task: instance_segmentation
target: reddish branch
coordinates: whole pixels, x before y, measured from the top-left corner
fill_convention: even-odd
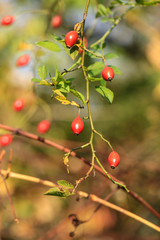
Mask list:
[[[11,132],[14,134],[18,135],[34,140],[41,142],[43,142],[42,143],[60,150],[66,153],[70,152],[72,150],[45,138],[43,138],[34,134],[24,131],[20,129],[15,128],[1,124],[0,123],[0,128]],[[144,206],[156,216],[159,218],[160,218],[160,214],[148,203],[141,197],[136,193],[129,188],[127,187],[129,190],[128,194],[130,194],[130,195]],[[88,162],[85,158],[78,156],[75,152],[71,152],[71,154],[70,155],[75,157],[79,159],[89,166],[91,166],[90,162]],[[103,171],[99,166],[95,165],[94,166],[95,170],[105,177],[107,178],[106,174]],[[123,182],[117,179],[113,176],[110,173],[111,178],[115,180],[116,182],[123,183]]]

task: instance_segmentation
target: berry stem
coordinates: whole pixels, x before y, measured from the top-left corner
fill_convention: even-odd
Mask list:
[[[108,178],[109,179],[115,184],[122,188],[124,188],[128,193],[129,191],[125,184],[118,182],[112,179],[108,172],[107,172],[103,166],[100,162],[97,156],[95,154],[95,157],[96,161],[101,168],[104,172]]]
[[[101,134],[97,131],[94,129],[93,132],[100,136],[100,138],[108,144],[112,151],[113,151],[113,148],[111,144],[108,140],[104,138],[102,134]]]

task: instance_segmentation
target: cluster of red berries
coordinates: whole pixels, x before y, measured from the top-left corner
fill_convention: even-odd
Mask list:
[[[67,33],[65,37],[65,42],[66,46],[70,48],[76,44],[78,40],[79,37],[77,32],[75,31],[71,31]],[[114,70],[110,67],[106,66],[102,71],[102,75],[103,79],[107,81],[111,81],[114,77]],[[84,38],[84,39],[85,45],[87,48],[88,42],[86,38]],[[79,53],[82,53],[83,51],[81,47],[79,47]],[[82,39],[80,39],[80,43],[82,44]]]
[[[30,61],[30,56],[27,54],[25,54],[21,56],[17,59],[16,65],[19,67],[22,67],[27,65]],[[15,17],[11,15],[7,15],[9,16],[4,16],[1,20],[1,25],[6,26],[10,25],[15,21]]]
[[[50,121],[46,120],[44,120],[40,122],[39,123],[37,127],[37,131],[40,133],[46,133],[49,129],[51,125]],[[22,99],[16,99],[13,104],[13,107],[14,111],[19,112],[17,111],[21,111],[24,107],[25,105],[25,101]]]

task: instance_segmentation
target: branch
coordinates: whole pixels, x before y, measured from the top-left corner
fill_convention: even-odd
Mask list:
[[[93,194],[89,194],[85,192],[79,191],[76,192],[80,198],[89,198],[91,201],[96,202],[100,204],[108,207],[124,214],[142,223],[159,232],[160,232],[160,227],[146,220],[131,212],[109,202],[100,198]],[[37,183],[40,183],[46,186],[50,186],[53,187],[58,185],[54,183],[53,182],[30,176],[16,173],[10,171],[9,176],[10,177],[23,180],[29,181]],[[8,173],[9,172],[5,170],[1,170],[1,174],[3,177],[4,178]]]
[[[80,197],[89,198],[91,201],[96,202],[103,205],[115,210],[136,220],[142,223],[159,232],[160,232],[160,227],[159,227],[156,225],[148,221],[133,213],[118,206],[111,203],[100,198],[93,194],[89,194],[85,192],[79,191],[78,190],[78,194]]]
[[[41,137],[31,133],[25,131],[1,124],[0,123],[0,128],[11,132],[15,134],[20,135],[27,138],[41,142],[44,144],[55,148],[66,153],[70,152],[72,150],[52,141]],[[130,195],[144,206],[150,211],[157,217],[160,218],[160,214],[148,203],[141,197],[136,193],[129,188],[128,187],[129,192],[127,193]],[[86,160],[85,158],[78,156],[75,152],[71,152],[71,154],[70,155],[75,157],[79,159],[86,164],[86,165],[91,166],[91,163]],[[108,177],[106,175],[100,167],[95,164],[94,165],[94,169],[106,178]],[[110,174],[109,174],[113,180],[114,179],[117,183],[118,182],[123,184],[123,182],[117,179],[113,176]]]

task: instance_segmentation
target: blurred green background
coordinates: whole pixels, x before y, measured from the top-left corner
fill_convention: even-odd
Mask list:
[[[159,162],[160,149],[160,32],[159,6],[149,7],[138,7],[129,13],[111,33],[106,41],[105,53],[118,53],[119,58],[108,60],[107,64],[112,64],[120,68],[122,75],[116,75],[114,80],[107,85],[116,94],[112,106],[93,89],[96,84],[91,84],[91,110],[95,126],[112,144],[121,157],[121,163],[116,170],[111,170],[106,162],[109,154],[109,148],[97,136],[95,140],[96,152],[106,169],[116,177],[124,182],[153,206],[158,212],[160,208],[160,194],[159,190],[160,174]],[[70,148],[75,148],[89,141],[90,133],[89,121],[85,121],[85,129],[78,137],[74,136],[70,128],[72,120],[77,116],[78,112],[76,107],[62,105],[56,100],[51,98],[51,89],[31,82],[32,77],[37,77],[37,69],[39,65],[46,65],[50,73],[54,76],[56,67],[61,71],[70,67],[74,63],[65,52],[55,53],[43,50],[35,45],[36,41],[52,39],[50,34],[54,33],[60,36],[73,29],[74,24],[82,20],[83,12],[86,0],[77,1],[71,0],[57,1],[55,9],[50,8],[55,1],[36,0],[32,1],[26,0],[16,1],[0,0],[0,17],[11,14],[17,18],[11,26],[0,26],[0,123],[38,134],[36,129],[39,121],[49,119],[52,123],[50,131],[43,136]],[[0,239],[4,240],[57,239],[70,239],[69,233],[74,230],[68,215],[75,212],[81,220],[85,220],[90,216],[96,205],[86,200],[76,201],[76,196],[64,199],[42,195],[49,189],[44,186],[11,178],[6,181],[12,197],[15,210],[20,221],[19,225],[14,222],[7,194],[2,181],[0,187]],[[70,172],[69,176],[63,163],[63,153],[57,150],[15,135],[12,145],[5,148],[6,153],[1,168],[6,169],[8,164],[10,149],[13,148],[12,171],[37,177],[55,182],[61,179],[65,179],[73,183],[87,172],[87,167],[77,159],[70,158]],[[74,239],[84,239],[129,240],[133,239],[144,240],[159,240],[157,232],[121,214],[109,209],[102,207],[89,222],[77,228]],[[141,205],[125,193],[120,190],[109,200],[112,202],[141,216],[158,225],[158,219]],[[87,180],[80,185],[78,189],[95,194],[103,198],[116,187],[97,173],[96,176],[91,175]],[[103,23],[98,17],[93,33],[88,39],[89,45],[102,36],[110,26],[107,22]],[[109,4],[109,1],[99,1],[93,0],[91,4],[86,22],[85,32],[88,32],[95,20],[97,3]],[[85,95],[85,82],[81,70],[68,74],[69,77],[75,77],[74,86]],[[31,61],[28,66],[21,68],[16,67],[16,59],[25,52],[31,56]],[[60,28],[54,30],[50,25],[50,17],[56,14],[61,14],[64,22]],[[18,98],[23,98],[26,103],[24,110],[17,113],[13,111],[13,101]],[[90,160],[90,152],[87,148],[76,152]],[[82,118],[88,115],[85,108],[81,113]],[[90,64],[92,60],[87,58],[86,64]],[[117,11],[122,12],[124,7],[120,7]],[[0,134],[6,133],[1,128]]]

